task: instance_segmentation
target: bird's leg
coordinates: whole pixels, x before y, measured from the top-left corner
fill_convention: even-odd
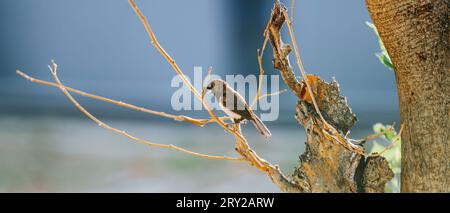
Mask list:
[[[240,122],[240,123],[245,124],[247,124],[248,120],[244,119],[243,118]]]
[[[233,122],[228,124],[227,123],[227,127],[232,129],[234,125],[240,124],[244,119],[242,118],[238,119],[232,119]]]

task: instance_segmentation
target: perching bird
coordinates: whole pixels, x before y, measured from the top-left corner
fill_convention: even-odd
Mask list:
[[[234,123],[239,123],[245,120],[249,120],[253,123],[255,127],[264,137],[268,138],[272,135],[269,130],[260,119],[250,108],[243,97],[232,88],[223,80],[214,80],[207,86],[207,90],[211,90],[223,111],[231,118],[233,119]]]

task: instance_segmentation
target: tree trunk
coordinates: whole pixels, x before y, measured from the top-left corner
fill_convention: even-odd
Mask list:
[[[449,32],[450,20],[450,0],[366,0],[367,6],[376,27],[393,63],[396,75],[400,108],[401,123],[406,125],[402,135],[402,169],[401,188],[402,192],[450,192],[450,109],[450,37]]]

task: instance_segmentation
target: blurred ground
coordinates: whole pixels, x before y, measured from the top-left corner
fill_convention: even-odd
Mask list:
[[[278,192],[278,190],[264,174],[244,163],[202,159],[173,151],[147,147],[105,130],[83,118],[57,117],[36,117],[0,116],[0,192]],[[187,124],[172,122],[166,123],[118,120],[106,121],[140,137],[160,143],[175,144],[196,151],[219,155],[223,154],[235,156],[232,137],[215,126],[200,128]],[[253,148],[267,160],[280,165],[288,174],[297,163],[297,156],[304,150],[304,129],[293,125],[271,126],[273,137],[268,144],[249,126],[244,129]],[[364,131],[354,135],[363,135],[369,131]]]

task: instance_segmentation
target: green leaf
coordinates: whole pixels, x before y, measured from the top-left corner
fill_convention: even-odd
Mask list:
[[[383,124],[379,123],[375,123],[377,124],[373,125],[373,130],[375,133],[379,133],[384,131],[386,128]]]
[[[386,139],[390,141],[391,142],[393,142],[396,138],[397,136],[397,132],[395,130],[392,126],[387,126],[385,132],[386,130],[385,135]]]
[[[380,62],[390,69],[394,69],[393,64],[389,55],[379,35],[378,31],[376,27],[373,23],[369,22],[366,22],[366,25],[374,31],[378,38],[380,48],[381,52],[376,54],[377,58],[381,61]]]
[[[390,69],[393,69],[393,65],[388,55],[383,53],[377,53],[376,55],[382,64],[383,64]]]
[[[397,137],[397,133],[392,126],[386,126],[380,123],[378,123],[373,126],[373,131],[376,133],[384,133],[384,137],[389,141],[392,142]]]

